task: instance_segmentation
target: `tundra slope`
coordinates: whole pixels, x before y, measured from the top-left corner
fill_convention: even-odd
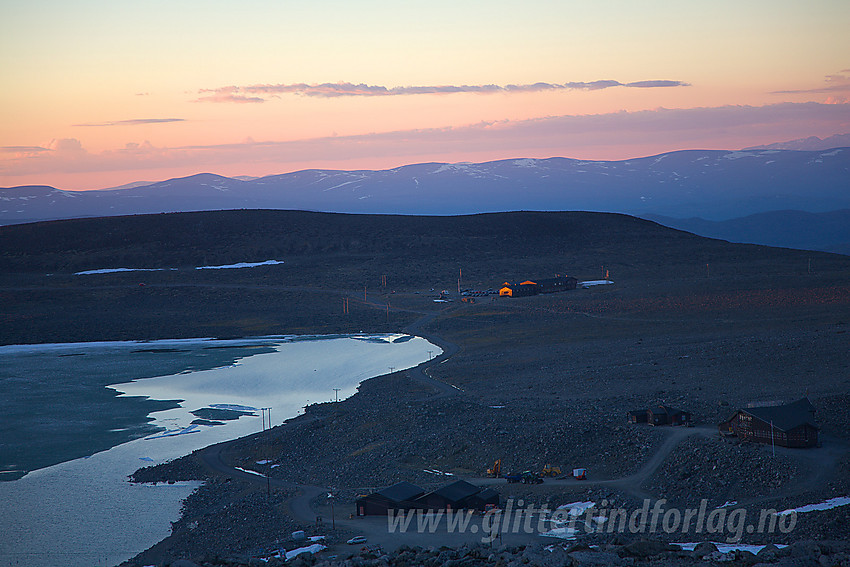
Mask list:
[[[351,330],[398,331],[428,312],[436,313],[420,330],[458,345],[457,354],[430,369],[430,377],[463,391],[446,397],[408,372],[369,380],[346,402],[309,407],[306,418],[232,445],[223,458],[227,465],[253,468],[272,451],[280,465],[271,474],[282,482],[335,488],[342,508],[365,489],[404,480],[431,485],[444,481],[424,469],[444,471],[475,480],[498,457],[511,470],[534,469],[550,463],[587,466],[594,480],[624,478],[642,469],[668,438],[669,430],[625,425],[625,411],[661,402],[693,411],[698,422],[711,426],[746,401],[798,397],[806,391],[819,409],[824,438],[848,442],[848,420],[846,331],[850,312],[850,259],[842,256],[732,244],[700,238],[622,215],[582,213],[514,213],[445,218],[341,215],[272,211],[234,211],[71,221],[0,228],[5,342],[207,335],[213,329],[232,335]],[[160,558],[200,557],[205,553],[252,553],[275,543],[250,519],[265,486],[248,484],[240,491],[218,493],[218,478],[188,457],[137,478],[216,477],[198,503],[190,499],[173,536],[159,546]],[[744,470],[717,470],[716,463],[733,462],[741,448],[711,439],[694,443],[684,457],[674,450],[656,471],[671,471],[638,487],[653,497],[709,498],[713,504],[738,499]],[[775,461],[760,447],[753,464],[765,472],[746,485],[748,498],[780,497],[777,505],[805,504],[849,492],[850,461],[839,453],[813,486],[797,492],[816,465],[792,452]],[[465,286],[486,289],[506,280],[565,272],[583,279],[599,279],[607,270],[615,285],[543,296],[434,304],[429,289],[456,289],[460,268]],[[499,485],[503,495],[556,504],[587,498],[634,504],[636,494],[604,485],[545,484],[535,487]],[[135,274],[70,275],[75,271],[117,266],[179,267],[273,259],[286,263],[223,274],[183,269],[145,274],[144,288]],[[839,511],[807,514],[795,534],[824,540],[848,537],[847,518]],[[342,314],[339,298],[350,297],[350,314]],[[281,525],[281,537],[299,521]],[[327,502],[314,502],[314,510],[322,512]],[[279,510],[289,509],[285,494]]]

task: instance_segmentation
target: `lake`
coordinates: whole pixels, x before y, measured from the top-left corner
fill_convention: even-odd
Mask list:
[[[8,482],[0,482],[0,564],[37,566],[60,565],[115,565],[170,535],[170,522],[178,518],[181,502],[198,483],[132,485],[126,477],[138,468],[182,456],[198,448],[262,430],[263,422],[259,408],[267,408],[274,425],[302,413],[306,404],[351,396],[361,381],[385,373],[415,366],[441,350],[422,338],[403,335],[356,335],[324,337],[268,337],[223,341],[207,339],[140,342],[90,343],[0,347],[0,382],[4,396],[0,410],[17,419],[3,420],[0,465]]]

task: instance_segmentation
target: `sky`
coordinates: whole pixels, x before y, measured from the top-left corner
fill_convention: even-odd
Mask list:
[[[382,1],[196,0],[0,0],[0,186],[46,185],[73,190],[96,189],[208,172],[231,176],[260,176],[306,169],[382,169],[423,162],[476,162],[519,157],[618,160],[684,149],[734,149],[813,136],[823,137],[850,132],[850,3],[846,0],[665,0]]]

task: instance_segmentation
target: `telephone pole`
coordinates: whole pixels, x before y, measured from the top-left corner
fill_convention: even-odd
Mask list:
[[[335,393],[335,402],[337,402],[339,401],[338,396],[338,392],[342,389],[338,388],[333,388],[333,389]]]

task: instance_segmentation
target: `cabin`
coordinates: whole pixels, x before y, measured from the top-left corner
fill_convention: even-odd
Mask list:
[[[684,425],[691,425],[692,421],[692,416],[691,412],[675,409],[671,407],[662,405],[653,408],[628,411],[627,418],[629,423],[647,423],[654,426],[665,425],[679,426]]]
[[[686,425],[691,422],[691,413],[676,409],[668,406],[661,405],[647,410],[647,422],[651,425],[671,425],[673,426]]]
[[[403,481],[368,495],[364,495],[357,498],[355,503],[357,516],[379,515],[387,515],[389,510],[409,510],[417,507],[417,500],[425,494],[425,490],[409,482]]]
[[[818,443],[818,427],[815,420],[815,408],[808,398],[803,398],[794,402],[786,404],[738,409],[729,419],[719,424],[719,431],[723,437],[736,437],[741,440],[793,448],[817,447]]]

